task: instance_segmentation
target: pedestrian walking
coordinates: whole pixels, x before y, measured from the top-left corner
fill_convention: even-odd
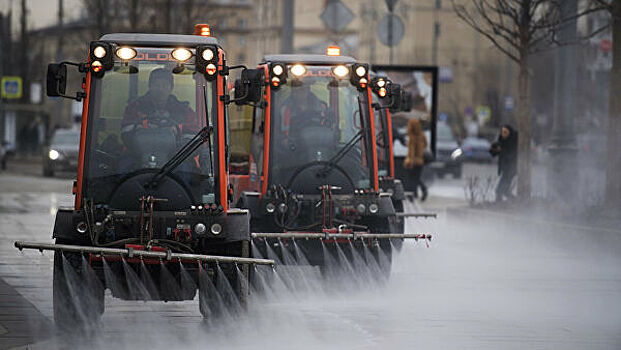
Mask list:
[[[514,197],[511,190],[511,186],[513,179],[517,174],[517,161],[518,135],[517,131],[509,125],[502,125],[498,139],[491,145],[490,152],[493,156],[499,156],[498,167],[498,174],[500,178],[496,188],[496,202],[500,202],[505,198],[510,199]]]
[[[414,184],[414,198],[417,198],[419,187],[422,191],[421,200],[424,201],[428,194],[427,188],[422,179],[422,175],[424,164],[424,152],[427,146],[427,140],[425,135],[423,132],[422,127],[418,118],[411,118],[407,124],[408,144],[408,153],[403,164],[404,168],[410,169]]]

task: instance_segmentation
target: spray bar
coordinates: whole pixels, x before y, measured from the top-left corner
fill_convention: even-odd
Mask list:
[[[251,234],[253,238],[277,238],[306,239],[310,238],[321,239],[397,239],[412,239],[417,240],[422,239],[431,241],[433,235],[427,234],[410,234],[388,233],[368,233],[364,232],[342,233],[335,233],[301,232],[288,232],[284,233],[253,233]]]
[[[396,213],[395,215],[398,217],[412,217],[433,218],[437,218],[437,214],[435,213]]]
[[[165,252],[157,251],[136,250],[131,248],[109,248],[89,246],[68,245],[47,243],[16,241],[14,244],[20,251],[24,249],[33,249],[41,251],[45,250],[62,251],[81,253],[88,253],[104,255],[116,255],[125,256],[131,258],[135,257],[163,259],[170,260],[176,259],[179,260],[190,260],[221,263],[254,264],[261,265],[275,265],[274,260],[268,259],[244,258],[240,257],[220,256],[180,253],[174,253],[169,250]]]

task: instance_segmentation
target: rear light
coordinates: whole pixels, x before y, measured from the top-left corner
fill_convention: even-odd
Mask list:
[[[273,77],[272,80],[272,85],[276,87],[279,86],[280,82],[280,79],[277,77]]]

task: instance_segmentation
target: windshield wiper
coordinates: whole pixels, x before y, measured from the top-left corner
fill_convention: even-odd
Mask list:
[[[164,164],[158,173],[157,173],[148,181],[148,186],[152,187],[156,187],[160,179],[170,173],[199,148],[203,143],[208,142],[211,144],[210,139],[210,135],[212,131],[212,126],[206,126],[199,131],[199,132],[171,157],[171,159]],[[210,153],[210,164],[212,164]],[[210,177],[212,173],[210,168]]]
[[[162,166],[161,170],[150,179],[147,186],[156,187],[160,179],[170,173],[196,151],[200,146],[206,142],[208,143],[209,151],[209,177],[213,177],[213,159],[211,139],[211,134],[213,130],[209,117],[207,106],[206,86],[203,84],[203,92],[205,116],[207,126],[203,127],[196,135],[183,146]]]
[[[337,152],[334,156],[327,161],[325,167],[317,173],[318,176],[323,177],[327,176],[333,166],[337,164],[350,150],[354,148],[355,144],[361,139],[363,134],[363,130],[362,129],[350,139],[343,148]]]

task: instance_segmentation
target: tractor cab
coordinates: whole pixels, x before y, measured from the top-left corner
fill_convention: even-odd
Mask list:
[[[270,264],[274,261],[249,258],[249,212],[231,207],[228,177],[229,150],[227,104],[232,102],[225,87],[229,70],[237,67],[227,67],[224,51],[215,38],[202,35],[135,34],[107,34],[91,43],[86,64],[65,62],[48,65],[47,96],[73,98],[84,102],[77,179],[74,184],[75,206],[58,210],[53,235],[56,245],[16,242],[17,248],[54,249],[54,313],[58,323],[72,322],[78,313],[98,317],[103,311],[103,289],[110,288],[114,296],[125,299],[192,300],[199,285],[200,311],[206,316],[217,298],[199,283],[200,271],[206,271],[216,284],[218,274],[224,274],[242,302],[247,292],[248,264]],[[89,275],[81,261],[87,261],[98,283],[77,284],[78,292],[92,296],[88,311],[80,310],[81,305],[65,302],[70,297],[65,275],[70,267],[83,277]],[[82,77],[82,89],[74,96],[67,95],[67,66],[77,67]],[[136,274],[158,286],[147,293],[135,293],[130,277]],[[183,278],[184,270],[194,281],[193,288],[173,287]],[[110,276],[116,276],[119,282],[111,284]],[[162,276],[169,276],[173,282],[161,280]],[[250,82],[240,87],[250,91]],[[242,104],[247,100],[243,97],[235,101]]]
[[[395,212],[389,193],[380,192],[378,179],[378,151],[372,93],[369,82],[369,66],[350,57],[334,55],[266,55],[258,67],[265,73],[261,101],[250,107],[240,108],[232,114],[232,138],[237,146],[233,151],[232,162],[238,165],[231,177],[238,206],[251,210],[251,228],[253,237],[265,244],[255,244],[259,252],[265,254],[265,245],[273,244],[283,249],[292,249],[289,238],[319,238],[298,243],[312,265],[322,266],[326,260],[322,246],[334,249],[336,244],[349,248],[349,242],[354,240],[359,248],[363,243],[375,249],[376,254],[391,256],[391,244],[387,238],[397,232]]]

